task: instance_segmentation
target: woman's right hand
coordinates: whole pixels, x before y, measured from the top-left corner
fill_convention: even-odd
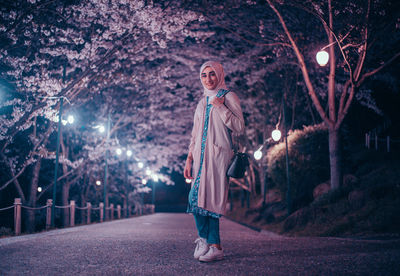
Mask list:
[[[192,160],[188,158],[186,161],[186,162],[184,170],[184,177],[187,179],[193,179],[192,174]]]

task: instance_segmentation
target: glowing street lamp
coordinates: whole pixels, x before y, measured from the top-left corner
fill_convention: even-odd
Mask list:
[[[100,186],[101,185],[101,181],[99,180],[97,180],[96,183],[97,186]]]
[[[279,141],[281,138],[281,134],[280,130],[276,129],[272,131],[271,136],[274,141]]]
[[[101,125],[97,127],[100,133],[104,133],[105,131],[105,127],[102,125]]]
[[[316,58],[317,62],[320,66],[324,66],[328,63],[329,59],[329,53],[324,50],[319,51],[316,55]]]
[[[37,191],[38,189],[38,192],[42,192],[42,187],[38,187]]]
[[[143,185],[146,185],[147,184],[147,180],[146,179],[142,179],[142,181],[141,181]]]
[[[152,176],[153,181],[158,182],[159,180],[159,179],[158,175],[154,174]]]
[[[262,151],[261,151],[263,147],[262,145],[258,150],[254,152],[254,157],[257,161],[261,159],[262,157]]]
[[[69,115],[67,118],[67,120],[69,124],[73,124],[74,122],[74,116],[73,115]]]
[[[126,155],[128,156],[126,157],[131,157],[133,153],[132,152],[131,150],[127,150]]]

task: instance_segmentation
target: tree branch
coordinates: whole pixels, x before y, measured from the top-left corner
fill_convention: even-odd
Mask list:
[[[364,40],[364,47],[363,45],[361,56],[360,56],[355,69],[355,73],[354,80],[357,81],[361,73],[365,59],[367,50],[368,36],[368,20],[370,9],[370,0],[368,0],[368,5],[365,23]]]
[[[377,68],[371,71],[364,74],[356,84],[357,88],[358,87],[365,81],[365,79],[377,73],[383,69],[395,60],[400,56],[400,52],[399,52],[394,55],[394,56]]]
[[[292,37],[281,14],[275,7],[272,3],[271,0],[267,0],[268,4],[275,13],[279,19],[284,31],[288,38],[296,55],[299,62],[306,85],[308,89],[309,94],[319,114],[324,121],[329,125],[334,125],[334,122],[329,119],[326,115],[323,109],[312,85],[308,72],[304,59],[296,43]]]

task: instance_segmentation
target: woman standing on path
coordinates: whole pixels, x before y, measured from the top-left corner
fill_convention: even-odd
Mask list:
[[[201,66],[200,73],[200,79],[204,89],[204,95],[198,104],[195,113],[192,133],[188,156],[185,166],[184,173],[185,178],[194,180],[189,196],[188,212],[193,213],[199,238],[195,240],[196,245],[194,256],[198,260],[206,262],[223,259],[224,254],[220,244],[219,225],[219,219],[225,212],[229,186],[226,172],[233,155],[231,144],[231,132],[241,133],[244,129],[244,121],[239,99],[236,94],[227,90],[224,72],[222,65],[213,61],[208,61]]]

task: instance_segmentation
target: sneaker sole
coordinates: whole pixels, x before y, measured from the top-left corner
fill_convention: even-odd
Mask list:
[[[207,260],[203,260],[199,258],[198,260],[201,262],[208,262],[219,261],[224,259],[224,256],[220,256],[213,259],[209,260],[205,259]]]

